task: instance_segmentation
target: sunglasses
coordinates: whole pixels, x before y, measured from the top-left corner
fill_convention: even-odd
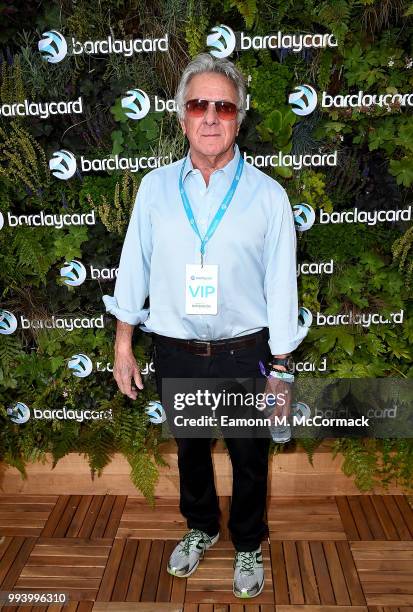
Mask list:
[[[211,101],[203,99],[191,99],[185,103],[185,108],[189,116],[196,117],[200,117],[204,115],[208,108],[209,104],[214,104],[217,115],[224,120],[231,120],[236,117],[238,109],[236,104],[225,100]]]

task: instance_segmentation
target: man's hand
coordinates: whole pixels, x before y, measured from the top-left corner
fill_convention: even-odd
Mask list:
[[[268,376],[264,393],[274,396],[269,398],[268,406],[273,409],[271,416],[285,417],[289,418],[291,407],[291,402],[292,388],[291,384],[279,378]]]
[[[143,386],[140,371],[131,348],[127,350],[119,350],[115,351],[115,358],[113,370],[113,374],[119,388],[122,393],[135,400],[137,397],[137,389],[132,386],[132,379],[139,390],[143,390]]]

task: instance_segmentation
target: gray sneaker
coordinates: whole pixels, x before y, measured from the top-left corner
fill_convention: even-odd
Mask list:
[[[251,598],[260,594],[264,586],[264,573],[261,546],[253,552],[241,552],[237,551],[235,556],[233,565],[234,569],[233,592],[237,597],[244,598]]]
[[[212,537],[198,529],[191,529],[182,539],[177,545],[170,556],[167,566],[167,571],[174,576],[182,577],[186,577],[190,575],[194,572],[204,555],[205,551],[218,541],[219,537],[219,533]]]

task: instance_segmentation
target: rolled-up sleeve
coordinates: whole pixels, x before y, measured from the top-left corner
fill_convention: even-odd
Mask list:
[[[267,312],[269,328],[269,345],[273,355],[288,353],[294,351],[308,333],[308,328],[299,324],[298,315],[298,294],[296,268],[296,257],[297,239],[293,212],[286,191],[278,184],[279,191],[275,191],[271,217],[265,239],[263,258],[265,272],[264,283],[264,290],[267,306]]]
[[[112,314],[118,319],[132,325],[143,323],[149,315],[149,309],[144,308],[145,301],[149,294],[150,261],[152,248],[151,225],[150,221],[147,177],[143,177],[135,201],[123,244],[113,296],[104,294],[102,298],[105,305],[106,311]]]

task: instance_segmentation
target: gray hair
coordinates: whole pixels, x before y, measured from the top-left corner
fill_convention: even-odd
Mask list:
[[[222,74],[231,80],[236,89],[238,96],[238,108],[237,121],[240,126],[246,114],[246,87],[245,78],[232,62],[226,59],[217,58],[212,56],[208,53],[201,53],[194,58],[187,66],[182,75],[176,92],[175,99],[178,117],[183,121],[185,114],[185,97],[188,84],[192,77],[197,74],[209,72]]]

